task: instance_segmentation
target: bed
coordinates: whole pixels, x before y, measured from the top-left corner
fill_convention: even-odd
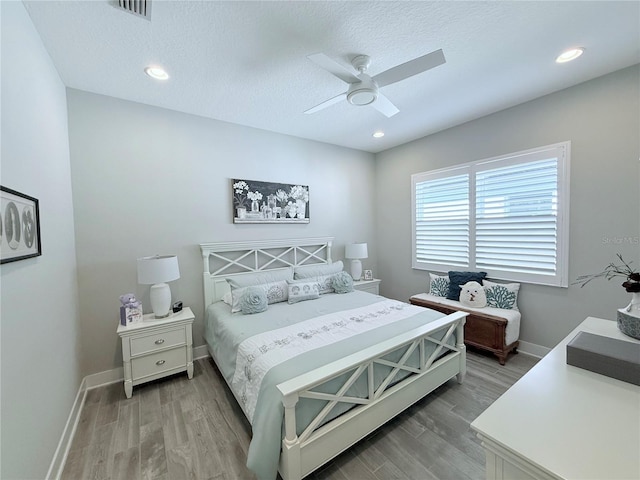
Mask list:
[[[336,456],[442,384],[455,377],[462,383],[466,370],[466,356],[463,335],[466,312],[457,312],[446,316],[439,312],[359,291],[343,294],[327,291],[310,301],[270,303],[265,311],[249,315],[237,311],[236,296],[229,298],[231,283],[236,287],[250,284],[263,276],[278,279],[302,276],[301,285],[309,278],[315,282],[314,272],[331,272],[343,265],[332,260],[332,237],[200,244],[204,266],[205,336],[209,352],[253,428],[246,465],[261,479],[274,479],[279,471],[284,480],[301,479]]]

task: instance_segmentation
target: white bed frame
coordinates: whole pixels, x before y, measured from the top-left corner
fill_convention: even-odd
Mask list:
[[[466,371],[466,353],[463,336],[466,312],[457,312],[277,385],[283,396],[285,432],[280,460],[279,471],[284,480],[300,480],[363,438],[438,387],[454,377],[462,384]],[[211,303],[220,300],[229,289],[226,279],[237,275],[314,264],[328,264],[332,262],[331,250],[333,237],[240,242],[207,243],[200,245],[204,263],[204,286],[205,308]],[[300,398],[326,399],[329,403],[300,435],[296,434],[295,408]],[[335,395],[313,391],[317,387],[347,372],[353,372]],[[364,374],[368,384],[367,398],[355,398],[344,395],[353,383]],[[376,390],[373,384],[373,368],[376,363],[392,367],[392,371]],[[355,405],[346,413],[326,423],[325,419],[335,405],[343,402]],[[398,362],[390,362],[383,357],[400,348],[407,349]],[[405,364],[414,350],[419,352],[419,367],[413,367]],[[394,376],[400,371],[410,375],[394,384]],[[435,351],[427,356],[427,345],[435,345]],[[434,339],[434,334],[444,332],[442,340]],[[217,361],[209,347],[210,355]]]

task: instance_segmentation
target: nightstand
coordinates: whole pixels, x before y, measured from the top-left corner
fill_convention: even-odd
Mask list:
[[[117,332],[122,341],[122,346],[124,373],[124,386],[126,397],[131,398],[134,386],[180,372],[186,371],[190,380],[193,376],[192,324],[194,320],[194,316],[190,308],[186,307],[181,311],[161,319],[155,319],[153,314],[144,315],[142,322],[126,326],[118,325]]]
[[[354,281],[353,284],[355,290],[365,291],[374,294],[379,295],[379,286],[382,280],[378,279],[374,279],[372,280],[364,280]]]

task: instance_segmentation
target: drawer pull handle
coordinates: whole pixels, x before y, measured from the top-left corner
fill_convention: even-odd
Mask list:
[[[160,360],[156,362],[156,365],[160,366],[164,364],[165,362],[165,360]]]
[[[166,341],[163,339],[158,339],[160,340],[156,340],[155,343],[156,345],[160,345],[164,343]]]

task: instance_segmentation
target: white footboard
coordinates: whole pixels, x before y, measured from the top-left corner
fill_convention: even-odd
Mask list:
[[[466,372],[466,353],[464,343],[465,312],[457,312],[349,356],[277,385],[283,396],[285,429],[279,470],[284,480],[298,480],[307,475],[358,441],[420,399],[455,376],[461,384]],[[327,400],[327,404],[303,432],[298,437],[296,425],[296,407],[300,398]],[[334,395],[318,392],[313,389],[350,371],[354,371]],[[344,396],[351,386],[363,375],[368,379],[368,394],[366,398]],[[380,364],[391,367],[391,372],[377,388],[374,384],[374,364]],[[326,419],[335,405],[343,402],[355,405],[348,412],[326,423]],[[382,358],[390,353],[406,348],[405,352],[397,363]],[[415,367],[405,364],[416,349],[419,355],[419,365]],[[401,371],[408,373],[407,377],[393,385],[395,374]],[[434,334],[444,332],[442,340],[434,339]],[[433,351],[427,355],[428,346],[436,346]]]

